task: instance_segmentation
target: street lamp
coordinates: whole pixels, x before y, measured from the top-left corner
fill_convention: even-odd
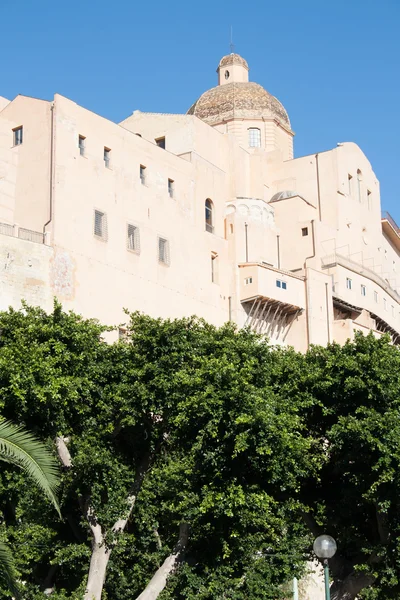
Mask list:
[[[314,540],[313,546],[313,550],[317,557],[323,560],[324,568],[325,590],[325,599],[330,600],[329,570],[328,559],[332,558],[335,554],[337,549],[337,545],[335,539],[328,535],[321,535]]]

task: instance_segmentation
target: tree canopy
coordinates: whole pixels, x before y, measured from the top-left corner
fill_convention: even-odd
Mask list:
[[[0,415],[35,431],[59,457],[63,468],[60,521],[37,490],[11,469],[0,471],[1,532],[16,553],[18,570],[28,600],[43,598],[43,589],[55,600],[90,598],[116,600],[145,599],[149,582],[159,590],[160,599],[277,599],[293,576],[302,576],[314,536],[324,531],[336,537],[339,551],[332,563],[334,597],[349,599],[363,593],[378,599],[398,597],[398,549],[399,371],[400,353],[387,339],[358,336],[353,343],[312,348],[306,355],[269,345],[266,339],[228,324],[218,329],[199,319],[162,320],[132,313],[126,340],[111,344],[104,342],[105,326],[64,311],[56,304],[51,315],[32,307],[0,313]],[[103,570],[104,582],[93,576],[95,568]],[[9,598],[5,589],[0,597]]]

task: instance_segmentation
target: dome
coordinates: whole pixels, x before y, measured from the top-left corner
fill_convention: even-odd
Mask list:
[[[240,65],[248,69],[248,64],[246,60],[239,55],[234,53],[225,56],[220,60],[219,67],[222,67],[230,65]]]
[[[195,115],[210,125],[215,125],[221,122],[235,118],[246,119],[275,118],[286,128],[290,128],[290,123],[288,115],[285,109],[278,99],[265,90],[261,85],[251,82],[235,82],[215,87],[207,91],[192,105],[187,114]],[[221,58],[220,67],[229,64],[239,64],[247,67],[247,63],[240,55],[232,54]],[[225,59],[234,61],[239,60],[244,62],[236,63],[227,63],[222,64]]]

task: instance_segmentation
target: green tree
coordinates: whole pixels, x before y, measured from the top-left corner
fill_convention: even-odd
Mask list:
[[[230,325],[218,329],[198,319],[163,321],[133,313],[127,342],[107,344],[101,339],[106,329],[96,322],[63,312],[57,304],[51,315],[32,307],[0,314],[0,408],[7,418],[25,423],[43,438],[57,439],[57,450],[64,466],[61,505],[64,521],[55,522],[34,489],[24,489],[22,480],[10,473],[0,481],[0,501],[11,546],[19,549],[17,567],[26,585],[26,598],[41,598],[45,587],[55,599],[73,598],[125,600],[152,597],[181,599],[250,598],[277,598],[286,582],[303,568],[304,550],[311,544],[302,522],[293,517],[300,509],[296,490],[314,467],[309,458],[312,443],[299,412],[307,407],[280,392],[277,382],[287,363],[296,360],[293,351],[273,350],[259,337],[247,331],[237,331]]]
[[[41,442],[24,429],[4,420],[0,420],[0,460],[10,463],[19,467],[29,476],[50,500],[60,516],[60,509],[55,495],[59,484],[59,470],[58,465],[54,457]],[[0,540],[0,582],[8,588],[15,596],[19,596],[18,587],[15,579],[13,558],[8,546]]]
[[[333,577],[332,600],[352,600],[356,597],[383,599],[398,598],[400,592],[400,353],[397,347],[392,345],[388,337],[377,339],[371,334],[365,337],[359,333],[353,342],[347,342],[343,347],[333,343],[326,348],[314,347],[305,355],[298,355],[289,367],[284,383],[286,392],[306,406],[306,398],[311,400],[302,417],[314,441],[310,448],[309,459],[318,465],[317,474],[303,483],[298,498],[304,506],[303,519],[315,537],[323,532],[334,535],[338,544],[338,553],[330,562]]]

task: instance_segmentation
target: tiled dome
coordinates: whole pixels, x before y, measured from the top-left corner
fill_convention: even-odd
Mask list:
[[[251,82],[235,82],[215,87],[207,91],[192,105],[187,114],[195,115],[210,125],[214,125],[233,118],[251,119],[266,118],[275,118],[285,127],[290,129],[290,123],[288,115],[285,109],[278,99],[265,90],[261,85]],[[225,59],[236,57],[248,65],[239,55],[231,54],[221,59],[220,66]]]
[[[234,53],[225,56],[220,60],[219,67],[225,67],[223,66],[233,65],[237,64],[243,66],[248,69],[248,64],[246,60],[239,55]]]

